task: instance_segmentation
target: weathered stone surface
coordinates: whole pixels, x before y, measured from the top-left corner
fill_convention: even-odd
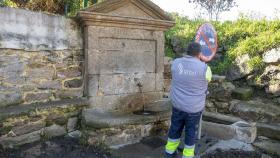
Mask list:
[[[256,125],[255,123],[251,124],[248,123],[243,121],[238,121],[240,122],[237,122],[231,125],[235,128],[236,132],[236,136],[235,138],[240,141],[247,143],[253,143],[255,140],[257,136],[257,130]]]
[[[74,48],[75,49],[82,49],[82,41],[81,32],[76,22],[70,19],[66,19],[65,17],[61,16],[47,14],[41,13],[37,13],[26,10],[21,10],[13,8],[8,8],[2,7],[0,10],[0,17],[3,21],[3,25],[0,26],[0,33],[3,38],[1,39],[0,44],[0,48],[6,48],[28,50],[32,51],[49,50],[61,50]],[[36,21],[28,20],[30,19],[36,19]]]
[[[0,119],[3,120],[7,118],[16,116],[21,115],[30,115],[30,112],[32,112],[36,110],[46,110],[50,108],[65,108],[69,107],[73,108],[81,108],[86,106],[89,104],[87,98],[79,98],[77,99],[67,99],[55,101],[48,102],[37,104],[39,103],[34,103],[26,105],[20,106],[14,106],[8,107],[1,109],[0,107]]]
[[[83,133],[81,131],[77,130],[69,133],[68,134],[69,137],[78,139],[82,137]]]
[[[83,95],[83,89],[69,89],[67,90],[61,90],[55,93],[55,98],[64,99],[68,99],[82,97]]]
[[[229,103],[225,102],[214,102],[215,106],[219,109],[229,109]]]
[[[163,77],[164,67],[164,34],[162,29],[158,29],[156,24],[152,30],[150,25],[149,29],[145,29],[149,23],[154,20],[150,20],[143,28],[133,29],[127,29],[127,27],[131,28],[138,27],[130,25],[132,20],[139,24],[139,21],[134,18],[122,17],[121,18],[129,23],[123,23],[120,27],[115,16],[111,18],[110,27],[107,27],[107,20],[105,19],[98,22],[100,24],[89,22],[87,18],[83,20],[90,23],[85,30],[86,36],[85,40],[86,46],[86,53],[87,61],[86,70],[89,75],[87,79],[88,83],[86,90],[90,97],[90,101],[93,106],[100,106],[105,107],[105,109],[122,109],[119,107],[130,107],[130,109],[139,109],[141,105],[138,97],[136,103],[130,103],[133,101],[129,97],[141,92],[137,84],[142,84],[142,91],[146,93],[149,92],[162,92],[164,87]],[[83,18],[87,17],[95,19],[104,17],[95,17],[93,14],[89,15],[81,11],[79,15]],[[113,25],[117,27],[111,27]]]
[[[137,110],[142,108],[142,107],[144,103],[147,104],[162,99],[162,93],[158,92],[150,92],[148,93],[143,93],[144,96],[143,96],[139,93],[129,94],[113,95],[105,96],[101,94],[98,95],[100,96],[92,97],[90,98],[89,103],[90,101],[90,106],[96,108],[106,110],[112,111],[110,110],[119,111],[124,111],[128,112]]]
[[[169,125],[168,121],[164,121],[160,122],[160,121],[156,123],[152,123],[133,125],[128,125],[124,127],[109,128],[101,129],[102,130],[87,131],[88,135],[88,141],[90,144],[103,143],[111,147],[111,148],[115,148],[122,145],[126,145],[138,142],[143,138],[149,136],[157,136],[165,134],[167,132]]]
[[[250,58],[248,54],[244,54],[246,55],[243,55],[239,57],[237,57],[235,61],[233,66],[231,66],[229,70],[228,70],[226,74],[226,78],[229,80],[235,80],[245,77],[249,75],[253,72],[253,69],[250,68],[247,62],[251,59]]]
[[[98,86],[94,83],[99,83],[98,88],[98,94],[109,95],[125,94],[134,93],[140,92],[140,88],[136,85],[140,83],[142,87],[141,88],[142,92],[150,92],[155,91],[155,86],[156,82],[155,80],[156,74],[152,73],[139,73],[137,74],[125,74],[105,75],[100,75],[99,77],[91,78],[93,80],[89,80],[89,85]],[[89,94],[97,94],[93,92],[96,91],[96,87],[91,88],[93,89],[89,89]]]
[[[259,136],[263,136],[273,139],[280,140],[280,123],[273,124],[265,123],[257,123],[257,132]]]
[[[46,121],[47,125],[51,125],[55,123],[56,124],[60,125],[64,125],[67,124],[67,119],[64,115],[50,114],[51,115],[47,116]]]
[[[79,67],[72,67],[68,68],[62,67],[65,69],[61,69],[57,71],[57,77],[60,78],[64,79],[66,78],[70,78],[77,77],[81,76],[82,72],[81,73],[81,68]]]
[[[218,100],[219,101],[227,101],[231,99],[231,96],[232,92],[235,88],[235,86],[230,82],[224,82],[220,83],[214,82],[215,83],[210,83],[208,88],[209,92],[208,97],[214,99]]]
[[[41,101],[45,101],[49,100],[52,95],[51,93],[43,93],[37,92],[39,93],[28,93],[26,94],[24,99],[27,103],[40,101],[43,102]]]
[[[240,118],[228,115],[221,114],[216,112],[204,112],[203,115],[203,120],[206,121],[210,122],[223,124],[228,125],[230,125],[237,122],[242,121],[244,121]]]
[[[30,122],[24,125],[20,126],[13,127],[11,130],[17,135],[17,136],[29,133],[36,131],[38,131],[45,127],[46,126],[46,122],[44,120],[40,120],[35,122]]]
[[[127,39],[121,39],[117,41],[113,41],[116,39],[112,39],[109,41],[110,38],[105,39],[108,40],[104,42],[102,38],[99,40],[101,45],[98,49],[99,54],[92,51],[88,53],[89,61],[89,74],[96,74],[100,73],[101,74],[124,73],[147,72],[155,72],[155,42],[141,40]]]
[[[49,138],[60,136],[62,136],[66,134],[66,129],[64,127],[54,124],[54,125],[47,127],[44,129],[43,135]]]
[[[260,140],[256,142],[253,145],[265,151],[270,154],[277,154],[275,155],[280,156],[280,142],[275,141],[271,140]]]
[[[42,81],[40,84],[37,88],[40,89],[44,90],[51,89],[61,89],[62,87],[61,82],[57,80],[53,81]]]
[[[23,101],[21,93],[19,92],[7,93],[7,92],[5,93],[0,93],[0,108],[3,107],[11,105],[13,105],[19,104]]]
[[[271,63],[269,64],[274,63],[280,63],[280,48],[275,48],[277,49],[273,49],[263,54],[263,61],[266,63]]]
[[[64,87],[69,88],[78,88],[82,86],[83,84],[83,80],[81,79],[71,79],[73,80],[68,80],[64,82]]]
[[[78,118],[76,117],[72,117],[74,118],[69,118],[67,124],[67,131],[70,132],[75,131],[77,128],[78,122]]]
[[[216,111],[222,113],[229,113],[230,106],[231,105],[227,102],[214,101],[213,103],[214,103]]]
[[[145,115],[136,115],[132,113],[126,113],[126,114],[118,112],[110,112],[93,109],[86,109],[84,110],[82,115],[83,123],[86,127],[99,128],[104,128],[117,127],[129,125],[134,124],[142,124],[149,123],[162,120],[168,120],[170,115],[170,105],[168,101],[160,101],[162,102],[158,102],[146,106],[146,110],[149,110],[157,112],[155,115],[143,116]]]
[[[164,92],[169,92],[171,88],[171,79],[164,79]]]
[[[43,65],[42,66],[40,62],[39,65],[35,65],[33,64],[28,66],[30,67],[30,68],[26,70],[26,75],[27,79],[33,81],[37,79],[37,80],[40,79],[52,80],[54,78],[55,72],[53,68],[53,67]],[[38,63],[34,63],[36,64]]]
[[[250,152],[255,151],[252,145],[250,144],[249,144],[233,139],[229,140],[220,140],[220,141],[209,148],[203,153],[203,155],[207,155],[208,153],[212,153],[218,151],[216,150],[220,151],[224,151],[223,152],[235,150],[240,151],[248,151]]]
[[[239,102],[232,106],[231,111],[236,115],[237,115],[242,118],[247,120],[265,122],[279,122],[280,120],[279,118],[280,114],[280,107],[271,104],[267,104],[257,101],[247,101],[249,102],[241,101],[243,102]]]
[[[202,131],[206,133],[210,136],[223,140],[227,140],[234,139],[247,143],[251,143],[255,141],[256,135],[257,130],[255,126],[256,125],[252,125],[245,122],[237,122],[231,125],[227,125],[223,124],[209,122],[203,121],[202,126]]]
[[[41,130],[37,131],[23,135],[15,137],[6,137],[4,136],[0,138],[0,144],[3,146],[1,147],[7,148],[11,148],[16,147],[21,145],[30,143],[38,141],[41,139]]]
[[[278,83],[270,84],[265,88],[266,93],[272,94],[276,96],[280,96],[280,81],[279,79]]]
[[[232,97],[236,99],[243,100],[250,100],[253,94],[253,90],[250,88],[235,88],[232,93]]]

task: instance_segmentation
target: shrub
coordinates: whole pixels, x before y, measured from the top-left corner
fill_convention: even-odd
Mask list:
[[[275,20],[271,21],[265,20],[252,20],[243,16],[236,21],[212,22],[215,27],[217,31],[219,48],[220,47],[224,56],[221,61],[217,62],[211,62],[212,68],[215,73],[222,73],[226,71],[231,65],[236,57],[245,54],[249,54],[251,58],[248,64],[251,67],[259,68],[259,69],[263,68],[262,58],[262,54],[266,51],[276,47],[280,47],[280,20]],[[167,40],[166,51],[168,56],[174,56],[171,47],[170,42],[172,38],[176,38],[180,39],[183,46],[193,40],[196,32],[199,26],[206,21],[200,20],[190,20],[185,17],[181,17],[180,16],[172,14],[177,24],[166,33],[166,42]]]

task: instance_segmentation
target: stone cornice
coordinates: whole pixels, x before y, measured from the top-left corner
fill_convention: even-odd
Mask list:
[[[149,0],[107,0],[105,1],[87,8],[82,11],[84,11],[102,13],[107,13],[116,9],[129,3],[131,3],[133,4],[146,13],[155,19],[158,19],[163,20],[172,21],[171,17],[170,17],[159,7]]]
[[[116,27],[120,27],[138,29],[155,30],[159,30],[164,31],[170,28],[170,27],[174,26],[175,22],[174,21],[170,21],[154,19],[148,19],[142,18],[130,17],[114,15],[105,14],[86,11],[80,11],[77,16],[82,23],[86,26],[99,26]]]

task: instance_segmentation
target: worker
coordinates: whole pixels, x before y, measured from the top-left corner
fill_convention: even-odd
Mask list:
[[[207,92],[208,84],[211,80],[212,74],[210,67],[204,62],[200,60],[201,56],[201,45],[195,42],[193,42],[188,45],[186,53],[180,58],[175,59],[172,64],[171,69],[172,77],[170,97],[171,97],[172,109],[171,124],[168,135],[168,139],[167,143],[165,147],[165,154],[167,158],[176,157],[177,153],[177,149],[180,143],[180,140],[183,129],[185,128],[185,137],[184,141],[185,145],[183,151],[183,158],[193,158],[195,155],[195,146],[200,118],[205,107],[205,103]]]

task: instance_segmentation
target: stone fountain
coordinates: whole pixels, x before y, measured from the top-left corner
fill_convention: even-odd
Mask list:
[[[175,24],[158,6],[157,6],[149,0],[108,0],[88,8],[78,13],[78,16],[84,27],[85,55],[85,95],[88,96],[90,107],[83,111],[83,125],[91,144],[99,141],[111,146],[123,144],[132,143],[139,140],[143,137],[159,132],[159,129],[166,129],[168,126],[168,120],[170,113],[170,107],[168,101],[162,98],[163,94],[164,48],[165,39],[164,32]],[[144,105],[146,110],[154,115],[135,115],[133,112],[138,111],[137,114],[143,109]]]

